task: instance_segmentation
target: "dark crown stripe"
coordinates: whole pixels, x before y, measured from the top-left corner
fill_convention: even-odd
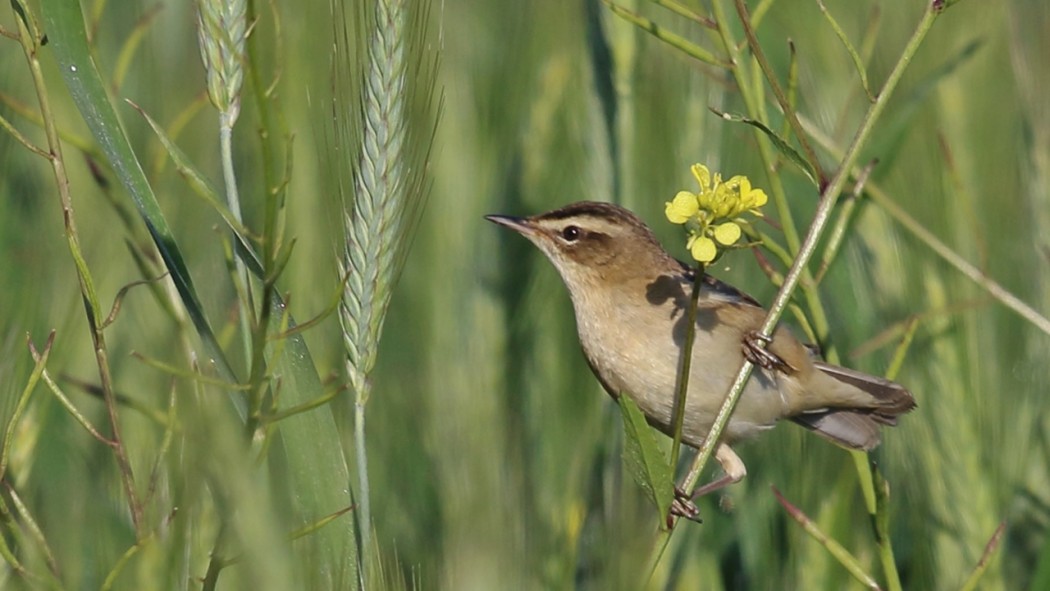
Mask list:
[[[621,220],[630,223],[639,224],[620,207],[608,203],[584,201],[572,204],[563,208],[549,212],[540,216],[539,219],[555,221],[570,218],[591,217],[608,220],[613,219]]]

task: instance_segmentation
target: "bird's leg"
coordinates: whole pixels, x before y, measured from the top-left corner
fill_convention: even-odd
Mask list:
[[[715,458],[723,468],[725,474],[721,477],[700,487],[692,494],[692,498],[696,498],[716,491],[740,481],[745,477],[747,472],[744,464],[740,457],[726,444],[720,443],[715,453]]]
[[[725,475],[699,488],[691,494],[675,486],[675,496],[671,508],[671,514],[701,523],[698,507],[693,503],[693,499],[716,491],[742,480],[746,475],[746,468],[740,457],[727,445],[720,442],[715,453],[715,458],[723,468]]]
[[[750,362],[755,365],[768,370],[775,370],[784,373],[795,373],[797,369],[769,350],[768,346],[772,343],[772,338],[756,331],[749,331],[744,335],[742,351],[745,358]],[[760,342],[766,346],[761,346]]]

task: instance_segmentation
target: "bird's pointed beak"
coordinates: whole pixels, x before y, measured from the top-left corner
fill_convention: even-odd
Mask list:
[[[500,215],[486,215],[485,219],[499,225],[507,227],[517,232],[527,236],[535,233],[535,227],[528,218]]]

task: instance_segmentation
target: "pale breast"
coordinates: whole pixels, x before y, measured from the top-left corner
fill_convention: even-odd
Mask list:
[[[669,434],[681,346],[685,332],[684,311],[673,301],[653,303],[646,299],[628,298],[636,304],[605,302],[591,309],[582,309],[595,302],[575,301],[579,336],[590,365],[611,395],[627,393],[654,425]],[[712,308],[702,307],[698,312],[683,437],[689,445],[699,446],[709,430],[742,361],[742,331],[719,320]],[[724,438],[731,441],[747,438],[773,426],[788,411],[773,380],[762,372],[755,371],[739,402]]]

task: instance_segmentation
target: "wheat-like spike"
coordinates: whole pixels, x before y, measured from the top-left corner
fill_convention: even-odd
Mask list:
[[[356,35],[351,37],[345,27],[337,32],[336,57],[342,61],[335,66],[334,77],[338,148],[361,150],[352,170],[352,180],[346,183],[345,163],[338,170],[340,196],[344,196],[349,184],[353,186],[353,202],[344,215],[345,237],[341,268],[347,279],[340,309],[348,378],[355,394],[354,427],[359,509],[357,513],[362,551],[371,552],[371,523],[365,430],[365,407],[372,391],[369,376],[374,366],[385,315],[427,187],[424,174],[433,128],[412,125],[415,107],[430,115],[434,87],[433,66],[420,42],[425,39],[427,4],[409,4],[401,0],[378,0],[369,19],[358,13]],[[341,75],[344,71],[365,71],[360,90],[354,93],[362,103],[358,110],[350,110],[347,94],[352,87]],[[363,55],[359,63],[353,58]]]
[[[243,65],[247,32],[246,0],[198,0],[198,37],[202,60],[205,66],[209,98],[222,115],[227,126],[232,127],[239,115],[240,107],[240,94],[244,76]]]
[[[408,239],[405,230],[421,196],[417,184],[405,180],[408,175],[405,145],[408,128],[407,112],[405,30],[407,11],[402,0],[378,1],[375,10],[374,27],[368,50],[367,72],[365,81],[361,154],[354,178],[355,198],[350,212],[345,215],[346,239],[343,266],[349,274],[344,297],[341,317],[351,382],[359,396],[367,396],[366,377],[374,366],[379,337],[394,282],[400,269],[401,254]]]

